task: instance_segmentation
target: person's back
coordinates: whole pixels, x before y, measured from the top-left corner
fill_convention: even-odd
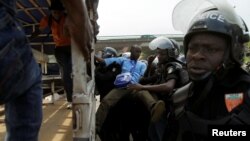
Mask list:
[[[65,31],[64,31],[66,15],[63,11],[55,9],[51,9],[51,14],[42,18],[40,22],[40,30],[44,30],[48,27],[50,28],[53,39],[53,40],[55,43],[56,47],[65,46],[69,46],[71,44],[70,37],[66,35]],[[56,17],[60,17],[58,19],[54,18]]]
[[[0,88],[0,104],[5,104],[5,120],[7,132],[6,136],[6,140],[9,141],[17,140],[34,141],[38,140],[38,135],[42,120],[42,99],[41,76],[41,71],[38,65],[35,61],[30,47],[27,39],[23,31],[21,26],[15,16],[16,6],[16,0],[2,0],[0,3],[0,34],[1,38],[0,45]]]

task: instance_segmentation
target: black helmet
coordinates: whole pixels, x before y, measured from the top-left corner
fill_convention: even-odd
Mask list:
[[[49,8],[49,10],[55,10],[64,11],[65,9],[63,5],[60,0],[52,0],[51,3],[51,4]]]
[[[171,58],[175,58],[177,57],[179,53],[178,54],[178,49],[176,48],[174,44],[170,39],[166,37],[165,37],[162,36],[158,37],[153,40],[149,43],[149,47],[151,50],[160,49],[166,49],[168,53],[168,56]]]
[[[105,58],[116,57],[117,55],[117,53],[116,49],[115,49],[112,47],[106,47],[102,50],[103,52],[103,53],[102,57]]]
[[[184,38],[184,51],[186,55],[187,49],[187,45],[192,35],[198,33],[203,32],[207,32],[224,35],[230,42],[228,49],[227,47],[228,57],[224,58],[224,65],[232,64],[236,64],[241,65],[242,61],[243,53],[243,43],[249,41],[249,35],[247,34],[248,30],[244,22],[237,14],[235,10],[231,4],[226,0],[183,0],[178,3],[174,9],[172,17],[173,26],[176,30],[180,30],[186,35]]]
[[[229,39],[230,40],[229,53],[229,58],[225,58],[226,64],[230,63],[231,64],[240,64],[241,66],[244,52],[243,42],[244,43],[249,41],[249,36],[250,35],[246,34],[247,28],[242,19],[241,18],[243,26],[244,24],[245,29],[242,29],[242,25],[230,23],[224,16],[221,12],[215,9],[214,10],[210,10],[203,13],[194,18],[194,19],[189,27],[188,31],[184,38],[184,49],[185,55],[187,52],[187,46],[190,40],[191,36],[197,33],[206,32],[208,32],[223,35]]]

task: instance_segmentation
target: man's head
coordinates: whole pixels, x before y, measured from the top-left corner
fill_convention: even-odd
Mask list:
[[[137,45],[132,45],[134,46],[131,46],[130,50],[131,54],[130,59],[133,60],[138,60],[139,56],[140,57],[142,49],[141,47]]]
[[[158,37],[150,42],[149,44],[149,48],[152,50],[158,49],[157,50],[157,51],[159,62],[157,63],[162,64],[167,62],[171,59],[175,59],[178,56],[179,52],[178,53],[178,48],[174,46],[173,42],[169,39],[165,37],[161,36],[162,37]]]
[[[200,33],[198,34],[194,34],[190,40],[187,47],[186,60],[187,58],[187,66],[189,73],[191,79],[196,80],[200,80],[204,79],[217,69],[219,69],[220,66],[223,62],[225,54],[226,56],[226,51],[228,44],[228,40],[221,35],[221,36],[211,33]]]
[[[64,10],[65,10],[63,5],[60,0],[52,0],[51,3],[50,8],[49,6],[49,10],[50,10],[52,15],[54,19],[59,20],[64,14]]]
[[[210,10],[212,11],[207,11],[196,17],[193,21],[187,33],[184,38],[184,50],[187,60],[187,66],[189,73],[191,79],[196,80],[202,80],[206,78],[211,74],[215,74],[223,69],[225,74],[227,70],[233,67],[240,66],[242,62],[243,54],[243,43],[248,42],[248,34],[244,34],[244,32],[240,25],[235,24],[231,24],[218,10]]]

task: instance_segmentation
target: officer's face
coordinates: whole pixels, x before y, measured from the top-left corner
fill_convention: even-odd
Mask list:
[[[215,34],[204,33],[200,33],[192,36],[190,41],[188,45],[187,56],[187,68],[191,79],[194,80],[201,80],[205,78],[213,72],[218,68],[220,67],[223,61],[224,55],[227,45],[226,39],[220,36],[216,36]]]
[[[159,62],[157,63],[162,64],[163,64],[168,61],[169,57],[168,58],[168,53],[166,49],[157,49],[157,53]]]

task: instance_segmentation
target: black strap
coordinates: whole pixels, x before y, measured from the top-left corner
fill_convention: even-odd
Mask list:
[[[205,87],[202,92],[201,92],[199,97],[198,98],[195,102],[194,105],[193,103],[191,108],[195,111],[197,111],[198,107],[199,109],[200,104],[204,102],[204,101],[207,97],[209,93],[210,92],[212,87],[213,87],[214,80],[213,77],[210,77],[210,78],[207,83]]]

